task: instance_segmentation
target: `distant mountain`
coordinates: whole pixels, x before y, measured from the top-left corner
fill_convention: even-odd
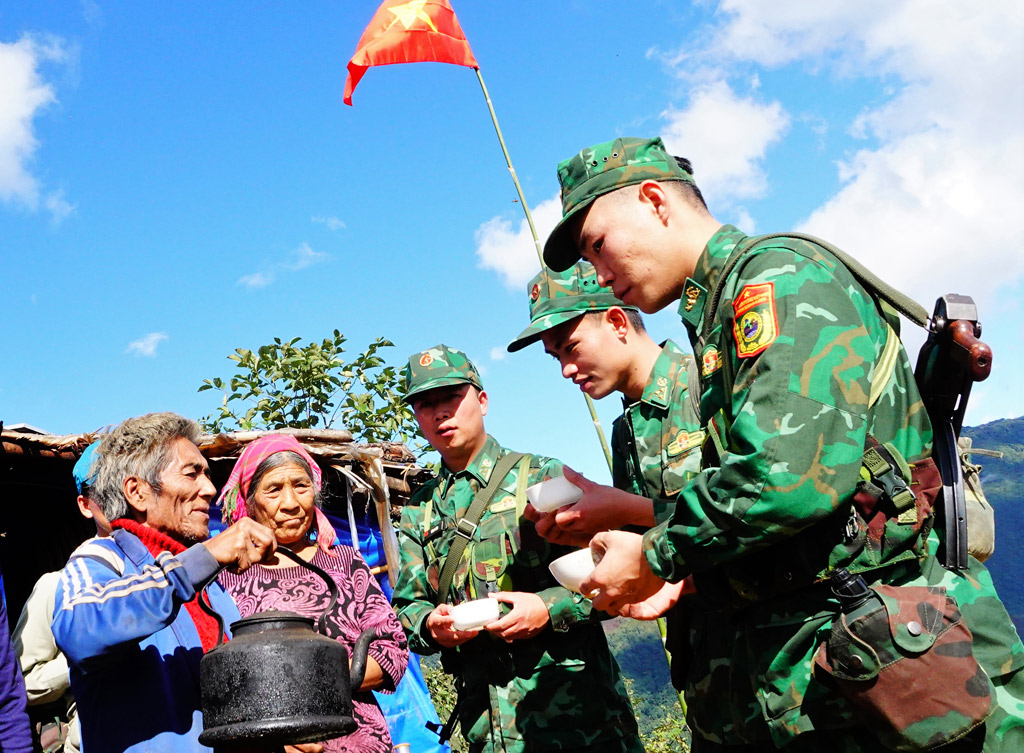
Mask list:
[[[972,438],[974,447],[1001,451],[1005,455],[1001,459],[977,456],[972,461],[982,466],[981,477],[986,496],[994,508],[996,519],[996,546],[994,554],[986,563],[991,572],[996,587],[1019,631],[1024,634],[1024,569],[1021,565],[1021,548],[1024,541],[1024,417],[1009,419],[1002,419],[975,427],[965,427],[963,434]]]

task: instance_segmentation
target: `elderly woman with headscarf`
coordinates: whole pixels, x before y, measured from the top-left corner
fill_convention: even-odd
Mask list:
[[[390,606],[362,558],[351,546],[337,544],[334,530],[319,506],[322,473],[315,461],[294,437],[287,435],[269,435],[252,442],[242,452],[220,496],[225,521],[235,521],[247,516],[273,530],[279,548],[284,547],[331,575],[341,594],[331,613],[327,615],[328,632],[348,649],[350,657],[360,632],[375,627],[382,637],[370,644],[365,680],[353,693],[354,717],[359,726],[352,734],[322,743],[325,753],[392,753],[392,744],[385,720],[370,690],[393,692],[406,667],[408,656],[406,638]],[[243,617],[267,610],[287,610],[318,619],[330,601],[327,585],[313,572],[278,554],[274,559],[254,566],[240,574],[222,572],[219,580],[235,600]]]

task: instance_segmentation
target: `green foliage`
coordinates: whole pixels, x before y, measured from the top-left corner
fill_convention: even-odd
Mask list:
[[[457,695],[453,677],[443,671],[438,655],[420,657],[421,667],[427,687],[442,724],[446,722],[455,705]],[[452,753],[468,753],[468,744],[462,736],[460,730],[457,726],[450,742]]]
[[[639,621],[617,618],[603,623],[609,645],[619,664],[636,714],[641,738],[648,753],[683,753],[689,750],[690,733],[685,723],[677,694],[672,686],[661,637],[655,622]]]
[[[204,380],[198,391],[217,389],[225,393],[218,409],[201,420],[205,430],[212,432],[236,430],[295,428],[334,428],[338,422],[364,442],[396,441],[408,443],[411,438],[420,436],[412,410],[401,399],[399,390],[401,377],[395,367],[388,365],[378,351],[394,344],[383,338],[375,339],[365,351],[348,362],[343,359],[345,336],[335,329],[332,336],[303,345],[298,337],[285,342],[279,338],[255,350],[238,349],[227,357],[236,363],[236,373],[226,380],[219,377]]]

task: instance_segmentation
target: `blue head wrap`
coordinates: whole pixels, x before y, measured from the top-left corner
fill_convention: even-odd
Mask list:
[[[82,489],[85,484],[92,485],[96,479],[96,472],[94,469],[94,465],[96,458],[96,452],[100,442],[96,441],[89,445],[83,452],[73,468],[73,475],[78,493],[82,494]]]

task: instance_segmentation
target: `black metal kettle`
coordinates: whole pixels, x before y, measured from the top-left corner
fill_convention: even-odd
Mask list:
[[[344,645],[326,635],[327,615],[331,613],[340,594],[331,576],[282,546],[276,551],[318,574],[328,584],[331,600],[319,620],[319,633],[313,629],[313,619],[286,611],[265,611],[231,623],[232,639],[224,643],[223,618],[199,596],[200,607],[217,619],[220,635],[217,646],[204,655],[200,664],[200,682],[204,729],[198,740],[204,745],[232,747],[245,745],[270,748],[282,745],[321,741],[353,732],[355,728],[351,694],[363,683],[369,643],[380,636],[374,627],[363,632],[356,642],[350,671],[348,652]]]

